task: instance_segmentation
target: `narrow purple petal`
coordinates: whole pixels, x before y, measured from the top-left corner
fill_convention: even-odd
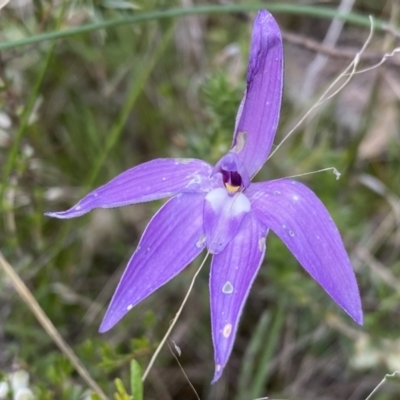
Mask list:
[[[261,222],[277,234],[305,269],[322,287],[332,298],[343,309],[359,324],[363,324],[363,317],[360,296],[355,276],[338,230],[325,207],[315,194],[300,182],[283,179],[274,181],[252,184],[246,192],[252,204],[252,209]]]
[[[215,356],[215,373],[213,382],[217,381],[220,377],[231,353],[241,313],[250,289],[264,257],[266,232],[253,213],[248,213],[239,231],[235,237],[220,254],[214,255],[211,266],[210,287],[212,332]]]
[[[204,194],[180,194],[169,200],[158,212],[149,223],[140,241],[136,250],[128,264],[116,290],[100,327],[100,332],[104,332],[110,329],[133,307],[171,279],[186,267],[205,247],[205,237],[203,229],[203,222],[202,211],[204,199]]]
[[[216,254],[222,251],[238,231],[246,214],[250,211],[250,202],[244,194],[239,192],[232,196],[228,194],[227,190],[223,188],[219,188],[211,191],[207,194],[204,204],[204,228],[207,241],[207,247],[211,253]]]
[[[69,210],[60,212],[49,212],[45,215],[62,219],[81,216],[95,208],[112,208],[149,201],[171,196],[181,192],[195,193],[202,192],[206,192],[217,186],[216,179],[210,178],[213,168],[204,161],[195,159],[156,159],[134,167],[122,173],[106,184],[94,190],[87,195]]]
[[[232,151],[236,151],[244,163],[251,178],[260,168],[266,160],[272,146],[278,124],[281,105],[283,78],[283,51],[282,40],[279,27],[271,14],[265,10],[261,10],[258,14],[254,24],[251,43],[247,80],[247,88],[238,112],[232,147]]]

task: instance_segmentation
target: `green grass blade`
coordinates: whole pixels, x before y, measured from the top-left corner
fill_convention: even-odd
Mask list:
[[[268,380],[270,373],[270,363],[275,351],[280,338],[281,332],[285,319],[284,307],[281,304],[278,308],[275,314],[273,323],[267,337],[267,341],[263,351],[262,352],[258,366],[255,371],[253,380],[250,386],[251,388],[249,398],[253,399],[263,395],[263,390]]]
[[[131,89],[120,113],[107,138],[103,151],[99,155],[96,163],[92,170],[87,182],[87,186],[91,186],[95,180],[108,155],[114,147],[121,135],[126,122],[138,97],[142,91],[150,75],[162,54],[163,54],[167,46],[171,39],[174,29],[174,24],[172,24],[154,53],[151,57],[149,61],[144,63],[146,65],[141,70],[140,76],[133,72],[132,77]]]
[[[66,38],[71,36],[122,25],[133,24],[147,21],[201,14],[230,13],[256,11],[259,9],[267,7],[270,12],[313,16],[323,18],[339,18],[355,25],[364,26],[370,26],[370,21],[368,16],[353,12],[347,13],[341,13],[335,8],[306,5],[292,4],[281,4],[277,3],[265,4],[256,4],[232,5],[223,6],[211,5],[188,8],[176,8],[145,13],[141,13],[131,16],[117,18],[84,25],[69,29],[52,31],[43,33],[18,40],[0,43],[0,50],[10,49],[50,40]],[[400,30],[396,27],[391,27],[388,21],[376,19],[375,26],[377,30],[384,30],[392,32],[396,36],[400,36]]]
[[[267,336],[270,327],[271,317],[271,312],[267,310],[262,314],[255,330],[250,343],[246,351],[242,362],[242,366],[241,371],[239,377],[239,382],[238,386],[239,390],[235,400],[240,400],[246,398],[249,389],[252,376],[254,376],[254,372],[255,361],[256,357],[260,352]]]

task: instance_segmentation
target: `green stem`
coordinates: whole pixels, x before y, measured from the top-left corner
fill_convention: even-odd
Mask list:
[[[9,49],[50,40],[55,40],[93,31],[117,26],[137,23],[152,20],[181,17],[189,15],[256,11],[267,6],[268,10],[272,12],[313,16],[323,18],[339,18],[353,24],[368,27],[370,23],[368,16],[355,13],[340,13],[336,8],[309,6],[311,5],[286,4],[272,3],[270,4],[251,4],[219,6],[220,5],[208,5],[189,8],[176,8],[145,13],[88,24],[69,29],[48,32],[32,36],[19,40],[0,43],[0,50]],[[389,22],[379,19],[375,19],[375,25],[376,29],[390,31],[396,36],[400,36],[400,30],[396,27],[390,27]]]

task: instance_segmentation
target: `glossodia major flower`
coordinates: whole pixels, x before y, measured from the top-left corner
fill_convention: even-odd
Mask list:
[[[215,355],[215,369],[214,382],[219,379],[230,355],[242,310],[252,284],[264,258],[266,236],[271,229],[285,244],[303,267],[322,287],[358,324],[362,324],[363,317],[356,279],[339,233],[327,210],[314,193],[301,183],[288,179],[281,179],[251,184],[251,179],[264,164],[272,146],[280,114],[283,78],[283,51],[281,34],[277,23],[269,12],[263,10],[258,13],[253,29],[247,77],[247,87],[237,115],[232,147],[213,167],[204,161],[195,159],[156,159],[128,170],[89,194],[67,211],[46,213],[50,217],[63,218],[79,217],[95,208],[119,207],[172,196],[152,218],[124,272],[100,327],[100,333],[109,330],[133,307],[179,273],[206,248],[211,253],[210,292],[212,331]]]

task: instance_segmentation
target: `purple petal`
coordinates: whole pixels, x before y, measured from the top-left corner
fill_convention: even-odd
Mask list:
[[[205,237],[203,229],[203,222],[202,211],[204,199],[204,194],[180,194],[169,200],[158,212],[149,223],[138,245],[137,249],[130,260],[119,283],[100,328],[100,332],[105,332],[111,328],[133,307],[171,279],[189,264],[205,247]]]
[[[265,10],[261,10],[256,18],[253,29],[247,77],[247,88],[237,115],[235,131],[232,147],[232,151],[236,151],[244,163],[250,176],[254,175],[262,166],[266,160],[272,146],[278,124],[281,105],[283,78],[283,50],[281,34],[278,25],[270,13]]]
[[[210,178],[213,169],[210,165],[203,161],[195,159],[156,159],[134,167],[122,173],[106,184],[91,192],[69,210],[60,212],[49,212],[45,215],[63,219],[81,216],[95,208],[111,208],[124,206],[132,204],[154,200],[175,195],[181,192],[195,193],[202,192],[206,192],[217,186],[216,179]]]
[[[252,204],[252,209],[261,222],[277,234],[305,269],[322,287],[332,298],[343,309],[359,324],[363,324],[363,319],[360,296],[355,276],[338,230],[325,207],[315,194],[300,182],[283,179],[274,181],[252,184],[246,192]]]
[[[213,382],[217,381],[220,377],[231,353],[241,313],[252,284],[264,257],[266,232],[253,213],[249,213],[245,219],[239,231],[233,240],[226,246],[225,250],[213,257],[211,267],[210,286],[212,331],[215,355],[215,363],[216,367]]]
[[[215,254],[221,252],[238,231],[246,214],[250,211],[250,202],[244,194],[239,192],[232,196],[229,195],[227,190],[223,188],[219,188],[211,191],[207,194],[204,204],[204,228],[207,241],[207,247],[211,253]]]

